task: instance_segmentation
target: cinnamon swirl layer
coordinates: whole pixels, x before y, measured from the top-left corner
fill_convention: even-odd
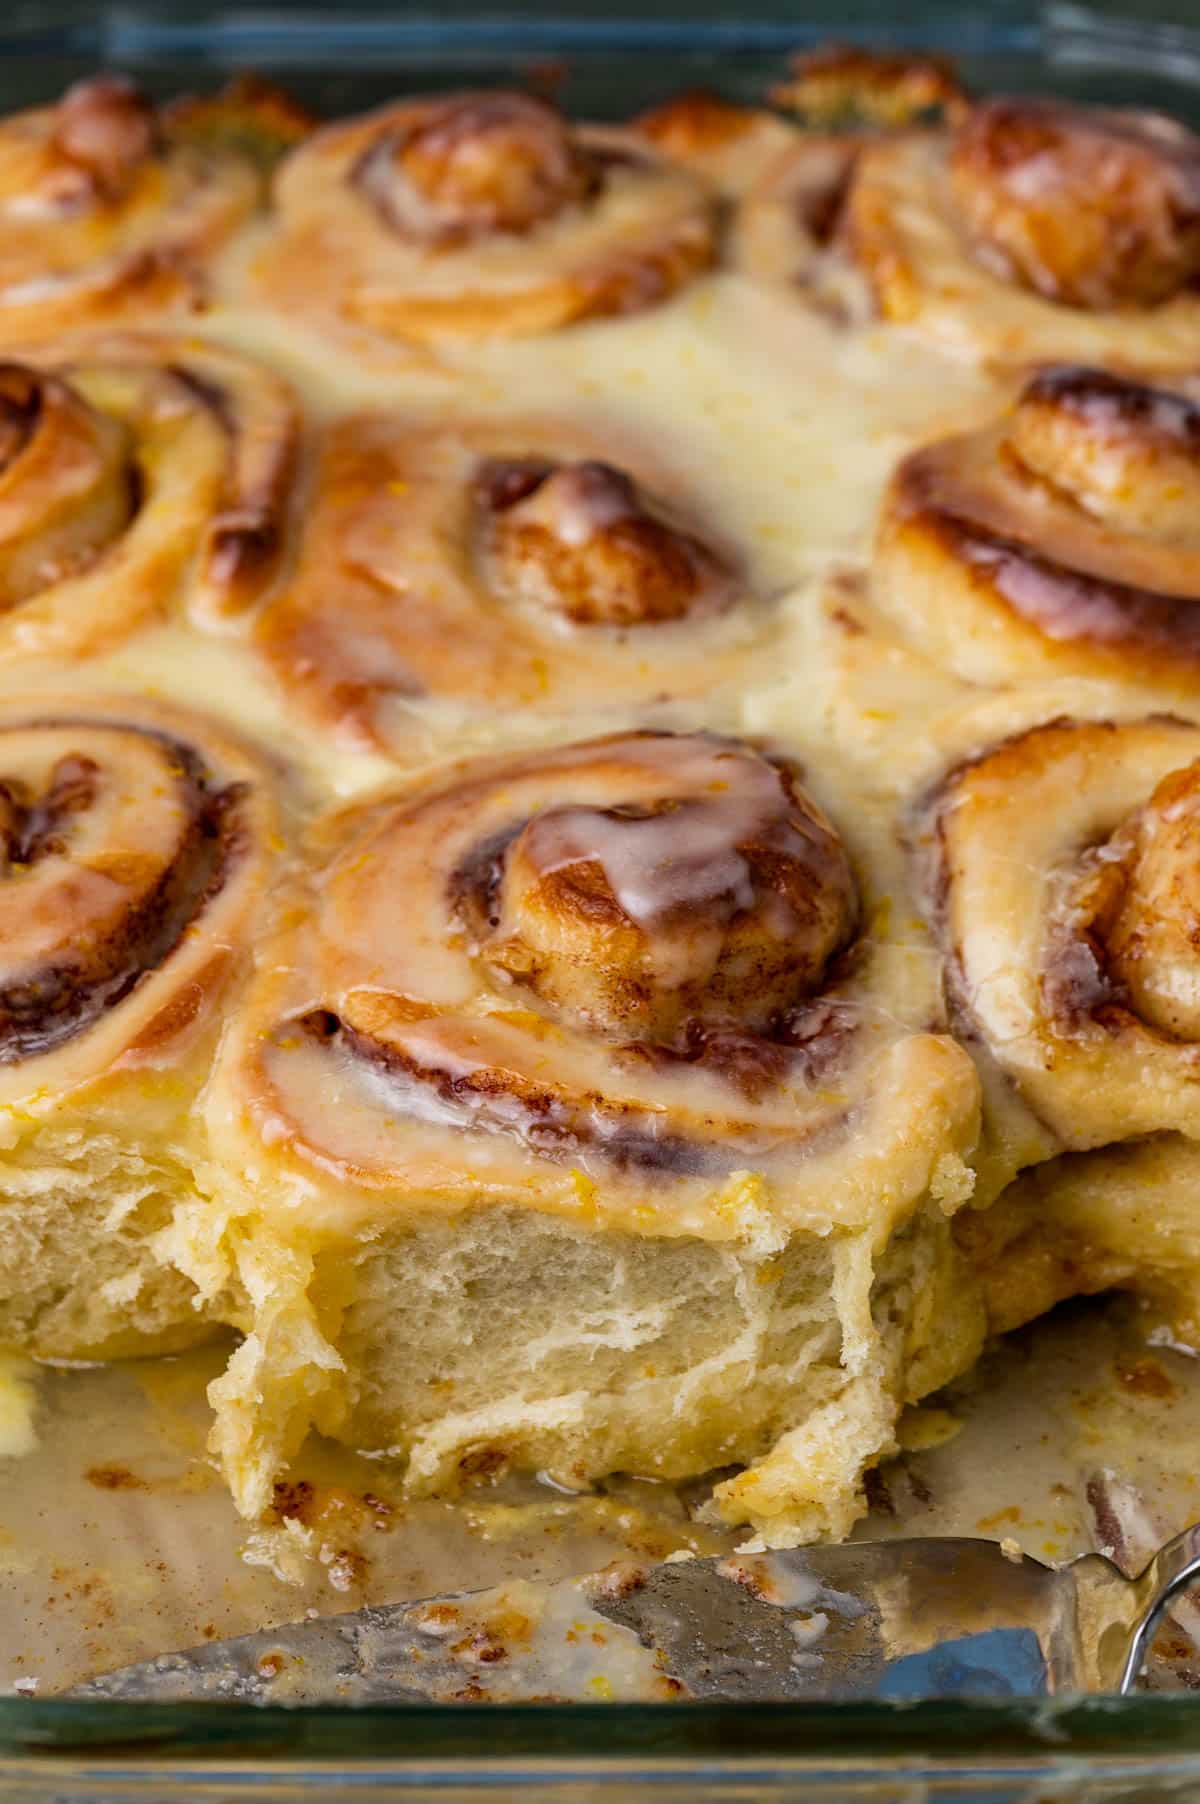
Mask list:
[[[275,570],[298,432],[295,410],[288,389],[277,376],[233,353],[196,341],[130,335],[77,342],[71,352],[38,344],[23,348],[21,362],[0,363],[0,661],[25,655],[82,654],[119,637],[147,619],[186,609],[201,624],[216,624],[246,608]]]
[[[0,1341],[52,1357],[90,1357],[179,1345],[204,1330],[194,1290],[154,1249],[178,1201],[192,1193],[193,1110],[230,997],[249,966],[252,929],[272,865],[276,832],[271,780],[261,762],[206,721],[144,702],[61,697],[0,707]]]
[[[251,216],[259,202],[262,181],[255,162],[238,150],[189,129],[183,117],[173,123],[122,77],[100,76],[72,87],[57,104],[10,115],[0,125],[0,345],[12,345],[66,331],[130,321],[194,306],[205,297],[207,262]]]
[[[844,223],[861,156],[871,145],[889,141],[937,113],[945,120],[960,120],[968,105],[950,66],[941,59],[907,52],[881,53],[848,46],[830,46],[793,58],[790,76],[770,89],[771,102],[807,127],[802,133],[793,128],[786,144],[776,137],[779,155],[758,158],[742,186],[732,245],[732,260],[749,275],[789,294],[841,325],[864,325],[875,316],[874,296],[860,269],[846,251]]]
[[[1156,114],[1092,110],[1051,100],[992,98],[973,107],[952,132],[913,133],[879,141],[860,157],[846,200],[842,231],[847,252],[868,277],[884,317],[914,324],[953,350],[1008,362],[1067,357],[1153,368],[1188,368],[1200,352],[1200,302],[1194,287],[1200,268],[1200,140],[1180,124]]]
[[[323,129],[287,159],[274,183],[278,228],[256,268],[255,284],[274,304],[315,316],[338,317],[405,339],[475,338],[548,332],[585,318],[631,314],[662,302],[712,263],[716,249],[714,196],[702,181],[666,161],[630,131],[568,124],[550,105],[522,93],[464,93],[405,102]]]
[[[1200,801],[1200,727],[1165,715],[1124,722],[1058,720],[1021,733],[955,769],[934,793],[923,821],[929,892],[945,954],[952,1007],[961,1032],[981,1047],[1063,1149],[1079,1150],[1166,1131],[1200,1139],[1196,1076],[1200,1054],[1200,916],[1194,869]]]
[[[934,442],[901,462],[885,499],[874,563],[874,596],[929,656],[977,682],[1064,672],[1155,684],[1190,695],[1200,682],[1200,538],[1195,525],[1200,499],[1200,394],[1192,377],[1152,384],[1098,369],[1065,364],[1046,368],[1030,380],[1008,413],[990,427]]]
[[[361,1443],[407,1450],[415,1488],[444,1488],[468,1475],[481,1436],[498,1462],[545,1464],[586,1478],[630,1464],[677,1475],[717,1463],[759,1461],[814,1403],[808,1377],[828,1403],[860,1379],[876,1442],[847,1455],[835,1509],[850,1512],[862,1462],[886,1442],[907,1378],[883,1351],[882,1253],[905,1232],[931,1283],[947,1278],[943,1219],[967,1194],[977,1091],[969,1059],[931,1030],[928,955],[888,930],[838,831],[785,758],[716,736],[642,732],[462,765],[332,819],[318,834],[312,871],[282,903],[278,935],[218,1067],[208,1112],[219,1189],[243,1220],[225,1241],[251,1338],[216,1389],[217,1447],[243,1509],[261,1509],[273,1477],[311,1424]],[[584,1316],[608,1305],[565,1289],[558,1298],[574,1397],[532,1359],[521,1408],[511,1395],[489,1430],[463,1399],[488,1391],[456,1361],[433,1372],[427,1350],[398,1358],[387,1284],[428,1257],[476,1261],[481,1306],[509,1312],[527,1279],[503,1249],[553,1244],[555,1261],[594,1237],[605,1286],[637,1269],[639,1303],[600,1339],[589,1376]],[[670,1272],[693,1298],[706,1282],[730,1335],[742,1285],[770,1285],[776,1259],[785,1321],[761,1322],[734,1357],[681,1344]],[[820,1507],[788,1452],[725,1486],[720,1507],[732,1518],[817,1523]],[[788,1367],[781,1345],[807,1316],[798,1285],[825,1326]],[[282,1237],[296,1285],[264,1297],[257,1273],[276,1267]],[[695,1394],[673,1422],[661,1406],[673,1382]],[[653,1378],[653,1432],[634,1392]],[[975,1321],[966,1291],[960,1301],[962,1353]],[[755,1388],[769,1338],[771,1378]],[[197,1255],[197,1268],[221,1269],[211,1249]]]
[[[413,713],[441,706],[501,716],[515,706],[548,714],[596,712],[729,689],[770,618],[759,575],[747,553],[720,533],[719,498],[699,495],[643,437],[545,418],[419,427],[400,414],[353,415],[330,426],[319,448],[291,579],[259,617],[255,641],[288,697],[351,738],[388,744],[403,740]]]

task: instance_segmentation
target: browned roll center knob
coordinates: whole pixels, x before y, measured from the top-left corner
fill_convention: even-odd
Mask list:
[[[1095,111],[1040,99],[997,99],[974,107],[957,133],[950,161],[954,193],[978,253],[1010,277],[1054,301],[1095,310],[1154,305],[1168,299],[1200,273],[1200,139],[1173,122],[1152,114]]]
[[[615,1035],[667,1042],[690,1022],[725,1023],[765,1031],[822,983],[832,958],[854,930],[855,889],[846,853],[834,828],[784,768],[750,750],[704,739],[647,739],[648,754],[665,766],[661,798],[611,806],[569,805],[540,812],[523,826],[504,852],[476,927],[479,953],[489,964],[532,988],[551,1008]]]
[[[491,460],[477,474],[476,489],[484,510],[483,549],[489,580],[499,593],[545,608],[579,624],[622,626],[671,621],[721,603],[730,591],[733,574],[716,551],[669,517],[665,508],[646,495],[628,474],[598,460],[556,465],[538,459]]]
[[[432,108],[405,132],[387,134],[369,151],[360,171],[360,181],[394,227],[412,236],[450,241],[498,233],[523,234],[587,195],[597,179],[593,162],[577,143],[566,121],[550,106],[523,94],[498,93],[463,96]]]

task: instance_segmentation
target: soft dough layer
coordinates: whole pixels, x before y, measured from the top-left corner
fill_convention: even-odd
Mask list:
[[[260,761],[209,721],[122,697],[87,703],[59,697],[0,709],[0,1344],[44,1357],[76,1359],[173,1350],[209,1333],[194,1286],[157,1251],[176,1206],[195,1195],[196,1099],[209,1070],[220,1025],[251,963],[249,925],[271,872],[276,831],[271,775]]]
[[[840,832],[781,756],[718,736],[634,733],[451,767],[324,823],[314,832],[310,870],[288,891],[250,996],[225,1044],[206,1103],[213,1162],[204,1179],[220,1203],[183,1213],[169,1252],[208,1297],[229,1291],[245,1342],[214,1389],[216,1450],[242,1510],[257,1515],[310,1427],[404,1457],[414,1491],[442,1491],[511,1463],[580,1484],[621,1469],[674,1479],[737,1463],[750,1469],[719,1487],[716,1509],[780,1542],[845,1530],[855,1515],[862,1467],[888,1447],[903,1399],[961,1368],[978,1342],[982,1317],[970,1287],[957,1289],[946,1221],[969,1194],[978,1087],[969,1059],[930,1024],[932,968],[919,945],[889,931],[871,879],[862,889]]]
[[[248,1335],[211,1395],[218,1415],[214,1446],[244,1510],[264,1509],[283,1456],[296,1449],[308,1426],[404,1460],[413,1494],[444,1494],[508,1468],[543,1470],[567,1487],[581,1487],[615,1470],[672,1480],[738,1464],[748,1469],[717,1485],[712,1508],[719,1518],[751,1526],[776,1546],[847,1531],[862,1508],[862,1470],[894,1448],[893,1429],[903,1406],[968,1367],[980,1348],[984,1318],[978,1292],[937,1205],[923,1212],[875,1259],[869,1234],[792,1235],[780,1244],[643,1236],[554,1219],[512,1206],[486,1206],[449,1219],[388,1225],[386,1210],[355,1240],[329,1236],[305,1249],[275,1243],[270,1223],[241,1221],[234,1230],[238,1267],[234,1283]],[[195,1241],[190,1255],[202,1280],[219,1272]]]

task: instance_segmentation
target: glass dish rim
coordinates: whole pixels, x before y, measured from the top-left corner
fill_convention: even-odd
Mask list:
[[[953,1779],[955,1775],[1036,1776],[1042,1771],[1097,1767],[1130,1780],[1144,1773],[1200,1776],[1200,1701],[1187,1694],[1144,1694],[1127,1697],[789,1704],[675,1703],[302,1705],[120,1703],[76,1698],[0,1697],[0,1794],[47,1769],[61,1783],[220,1776],[231,1781],[268,1773],[306,1788],[344,1773],[418,1784],[487,1773],[489,1785],[565,1777],[598,1785],[704,1774],[710,1782],[824,1775],[835,1782],[882,1768]],[[690,44],[703,54],[780,57],[789,46],[829,40],[942,48],[967,60],[1018,54],[1033,74],[1064,81],[1085,67],[1155,77],[1200,100],[1200,18],[1188,0],[1001,0],[983,16],[960,0],[925,0],[902,19],[874,0],[844,6],[817,0],[797,19],[789,0],[759,0],[730,26],[700,0],[646,6],[642,15],[569,11],[560,0],[529,0],[502,12],[474,0],[444,0],[435,12],[409,8],[390,36],[403,65],[427,71],[466,48],[478,50],[482,68],[556,44],[572,57],[670,53]],[[176,51],[264,64],[275,20],[304,18],[305,60],[358,33],[357,50],[369,58],[383,46],[383,6],[362,0],[341,12],[264,0],[244,15],[251,33],[224,43],[202,0],[176,28],[171,0],[98,8],[83,0],[52,0],[0,30],[0,49],[20,64],[54,54],[94,56],[112,48],[103,28],[114,20],[124,29],[122,65]],[[305,65],[289,56],[280,62],[281,79]],[[685,64],[679,86],[690,85],[696,69]]]

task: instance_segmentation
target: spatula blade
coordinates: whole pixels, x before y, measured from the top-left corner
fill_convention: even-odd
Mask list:
[[[213,1697],[254,1702],[609,1699],[648,1701],[673,1697],[742,1700],[1027,1696],[1071,1688],[1078,1682],[1073,1575],[972,1539],[864,1543],[639,1567],[622,1563],[591,1578],[546,1585],[523,1580],[481,1591],[296,1623],[123,1668],[80,1687],[73,1696],[180,1701]]]

